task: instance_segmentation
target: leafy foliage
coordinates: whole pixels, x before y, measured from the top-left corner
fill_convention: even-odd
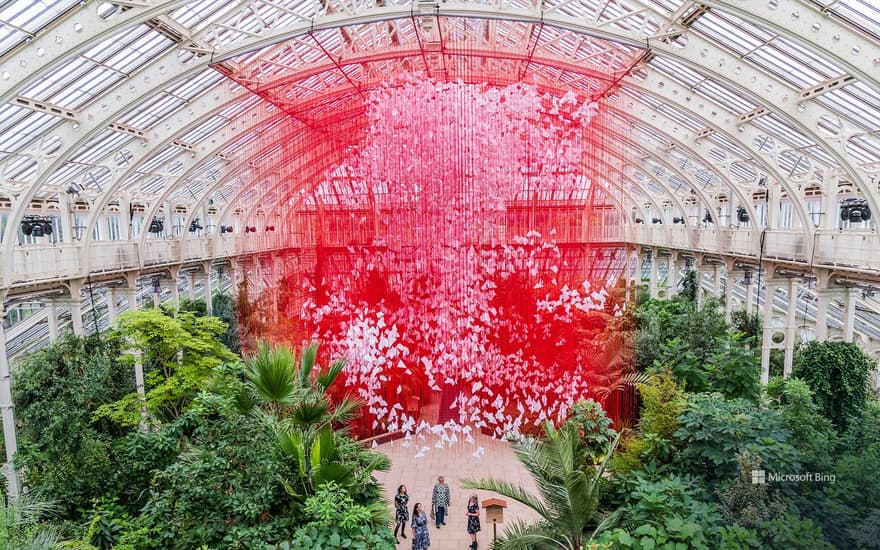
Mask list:
[[[613,548],[629,548],[635,550],[670,550],[705,549],[709,548],[703,528],[696,523],[688,522],[677,516],[672,516],[657,524],[642,524],[630,531],[618,528],[608,535],[600,538],[600,542],[611,543]]]
[[[112,404],[103,405],[96,412],[96,418],[107,418],[124,426],[134,426],[142,421],[141,408],[145,407],[148,415],[155,422],[171,421],[181,414],[199,390],[206,386],[213,368],[236,360],[236,356],[219,341],[218,337],[227,327],[217,318],[199,316],[191,312],[181,311],[176,318],[158,309],[127,311],[119,317],[119,336],[142,352],[146,394],[144,400],[136,393],[131,393]]]
[[[57,527],[46,521],[58,513],[58,508],[53,504],[39,499],[30,494],[19,497],[15,503],[0,499],[0,547],[15,550],[21,549],[36,550],[49,550],[55,547],[60,540],[60,534]]]
[[[149,525],[156,532],[156,546],[164,548],[195,548],[202,544],[232,548],[242,548],[283,539],[285,533],[296,525],[296,513],[279,479],[290,470],[280,453],[270,428],[258,417],[240,414],[232,399],[218,395],[204,394],[195,400],[189,410],[161,431],[175,433],[181,441],[178,460],[155,474],[151,496],[143,511]]]
[[[119,361],[120,340],[112,335],[82,338],[68,337],[29,356],[16,371],[13,388],[13,397],[18,418],[27,420],[18,428],[19,450],[15,460],[24,475],[25,484],[44,497],[58,503],[60,516],[75,519],[79,510],[89,508],[93,499],[114,492],[113,478],[114,466],[113,441],[128,432],[109,422],[92,420],[92,413],[103,405],[111,403],[133,390],[133,373],[129,365]]]
[[[749,401],[739,399],[729,400],[719,393],[693,395],[690,399],[687,407],[681,416],[681,425],[675,434],[682,447],[681,454],[685,468],[692,473],[706,477],[709,481],[733,479],[737,474],[737,455],[746,450],[759,457],[770,471],[786,472],[799,471],[798,453],[789,442],[789,431],[784,427],[782,415],[776,410],[759,410]]]
[[[648,382],[639,385],[638,390],[642,400],[642,408],[638,427],[642,434],[654,434],[663,439],[670,439],[678,428],[680,424],[679,416],[686,407],[686,401],[682,389],[673,378],[669,369],[653,372]]]
[[[839,432],[844,432],[852,420],[860,417],[865,407],[868,395],[868,377],[875,364],[856,344],[848,342],[818,342],[814,341],[809,343],[798,353],[793,374],[807,383],[814,392],[814,399],[823,415],[830,419]]]
[[[678,296],[671,300],[649,300],[642,304],[635,313],[637,333],[636,344],[636,358],[638,369],[643,370],[653,366],[656,362],[663,363],[661,349],[663,345],[676,338],[682,342],[682,349],[700,363],[715,350],[715,340],[727,333],[727,327],[723,315],[719,312],[716,300],[707,299],[698,309],[692,302]],[[688,385],[690,391],[696,391]]]
[[[786,505],[777,496],[770,494],[770,488],[765,484],[753,483],[751,471],[760,470],[761,462],[760,458],[745,450],[737,456],[739,475],[735,483],[731,486],[719,492],[722,513],[730,523],[737,524],[747,528],[757,527],[764,522],[782,515],[786,510]]]
[[[585,543],[616,524],[620,517],[620,511],[604,514],[600,509],[601,481],[609,459],[620,440],[619,434],[608,446],[604,459],[597,467],[588,461],[580,440],[580,425],[569,420],[557,429],[548,423],[544,425],[545,437],[541,439],[527,439],[513,444],[517,456],[536,483],[540,497],[532,495],[520,487],[505,481],[489,479],[473,480],[467,479],[462,481],[462,487],[493,491],[528,506],[542,518],[538,523],[530,525],[515,521],[492,546],[498,549],[535,549],[560,548],[579,549]]]
[[[801,463],[815,471],[829,470],[833,462],[832,452],[837,443],[837,436],[830,421],[821,415],[813,400],[813,393],[805,382],[796,378],[783,379],[773,379],[768,387],[768,394],[772,399],[771,404],[782,413],[784,427],[792,434],[790,440],[799,452]]]
[[[357,504],[346,489],[331,481],[320,486],[314,495],[306,500],[304,511],[310,521],[297,529],[290,548],[315,548],[338,549],[358,548],[365,549],[392,549],[395,545],[395,540],[388,526],[389,517],[383,517],[382,512],[387,516],[387,508],[383,503],[375,502],[370,505]]]

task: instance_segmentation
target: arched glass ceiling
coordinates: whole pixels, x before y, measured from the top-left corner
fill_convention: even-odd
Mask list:
[[[304,2],[275,0],[231,4],[224,2],[71,3],[8,2],[0,13],[0,100],[0,198],[15,201],[18,220],[32,199],[54,200],[74,183],[83,190],[79,197],[98,210],[121,198],[149,205],[158,200],[190,208],[208,202],[249,210],[272,194],[243,190],[251,163],[272,161],[282,148],[260,148],[260,158],[249,158],[254,140],[285,121],[284,101],[309,102],[313,109],[347,86],[366,87],[419,62],[432,69],[465,50],[481,58],[486,72],[514,71],[510,77],[536,79],[588,95],[606,95],[615,115],[632,126],[633,165],[621,179],[631,198],[681,204],[695,195],[708,207],[720,193],[745,206],[769,182],[777,182],[795,206],[794,226],[813,231],[805,190],[812,185],[865,197],[877,212],[880,163],[880,38],[877,7],[867,0],[824,3],[801,0],[742,1],[556,0],[535,4],[531,2]],[[4,247],[16,246],[12,232],[3,233]]]

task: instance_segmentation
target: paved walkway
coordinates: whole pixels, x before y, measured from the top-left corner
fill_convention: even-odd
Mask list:
[[[415,503],[420,501],[429,513],[432,490],[438,476],[443,475],[451,488],[452,502],[445,526],[437,529],[429,518],[431,550],[468,550],[471,540],[466,530],[466,510],[467,500],[472,491],[461,488],[461,479],[492,477],[519,484],[532,493],[537,494],[534,483],[513,452],[508,443],[492,439],[478,433],[471,434],[472,442],[468,441],[468,434],[456,433],[457,442],[448,443],[452,430],[437,434],[424,430],[421,435],[414,435],[410,441],[399,440],[379,446],[375,449],[388,455],[392,461],[392,469],[388,472],[377,472],[376,477],[383,485],[393,514],[393,495],[400,483],[406,485],[410,495],[410,514]],[[537,515],[523,505],[506,499],[508,507],[505,511],[505,524],[519,518],[529,522],[537,520]],[[492,525],[486,525],[485,512],[481,507],[482,530],[478,535],[479,548],[488,549],[492,540]],[[411,528],[407,526],[408,539],[400,539],[399,550],[411,549]],[[480,500],[499,495],[483,491],[477,491]],[[504,531],[504,524],[498,524],[499,535]]]

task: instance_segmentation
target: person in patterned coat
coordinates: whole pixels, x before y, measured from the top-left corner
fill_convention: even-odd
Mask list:
[[[430,546],[430,541],[428,527],[428,518],[421,503],[417,503],[414,507],[412,517],[412,531],[413,539],[412,550],[427,550]]]
[[[443,476],[438,476],[438,483],[434,485],[432,496],[432,514],[435,519],[436,524],[436,528],[440,528],[441,524],[445,526],[445,516],[451,501],[451,491]]]
[[[396,523],[394,533],[398,545],[400,541],[397,538],[399,529],[401,535],[404,539],[407,538],[405,531],[405,527],[409,519],[409,515],[408,506],[409,498],[406,486],[404,485],[400,485],[394,498],[395,510],[395,519]]]

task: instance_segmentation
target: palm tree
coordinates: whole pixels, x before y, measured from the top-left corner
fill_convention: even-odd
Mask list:
[[[271,347],[261,342],[256,354],[246,361],[244,371],[254,400],[239,399],[239,403],[253,407],[253,401],[264,403],[266,410],[257,414],[264,414],[275,433],[281,452],[293,464],[296,475],[293,480],[282,479],[282,483],[292,496],[303,499],[323,483],[333,481],[343,487],[355,485],[355,468],[339,455],[336,435],[348,429],[344,424],[353,417],[361,402],[346,397],[334,405],[326,392],[335,383],[347,362],[342,358],[324,370],[316,366],[318,343],[312,343],[304,349],[298,366],[293,352],[286,346]],[[388,459],[378,453],[372,463],[368,465],[369,470],[387,470],[390,466]]]
[[[325,370],[315,366],[318,344],[313,342],[303,350],[299,368],[297,368],[294,352],[287,346],[271,347],[265,343],[260,343],[256,354],[246,360],[244,371],[250,387],[257,400],[266,404],[269,414],[276,419],[287,418],[295,425],[313,427],[317,432],[324,426],[333,423],[343,423],[351,419],[360,403],[347,398],[333,406],[325,393],[338,378],[347,362],[340,358]]]
[[[620,441],[619,433],[610,445],[603,460],[598,467],[585,466],[585,458],[579,450],[580,437],[577,425],[573,422],[567,422],[557,429],[547,422],[544,426],[546,436],[541,439],[530,439],[514,443],[515,453],[537,484],[540,498],[514,484],[496,479],[464,480],[462,484],[465,488],[492,491],[528,506],[542,518],[536,523],[514,522],[492,546],[493,550],[529,550],[560,549],[579,550],[601,532],[611,528],[620,520],[622,509],[606,515],[599,511],[599,485],[609,459]]]

